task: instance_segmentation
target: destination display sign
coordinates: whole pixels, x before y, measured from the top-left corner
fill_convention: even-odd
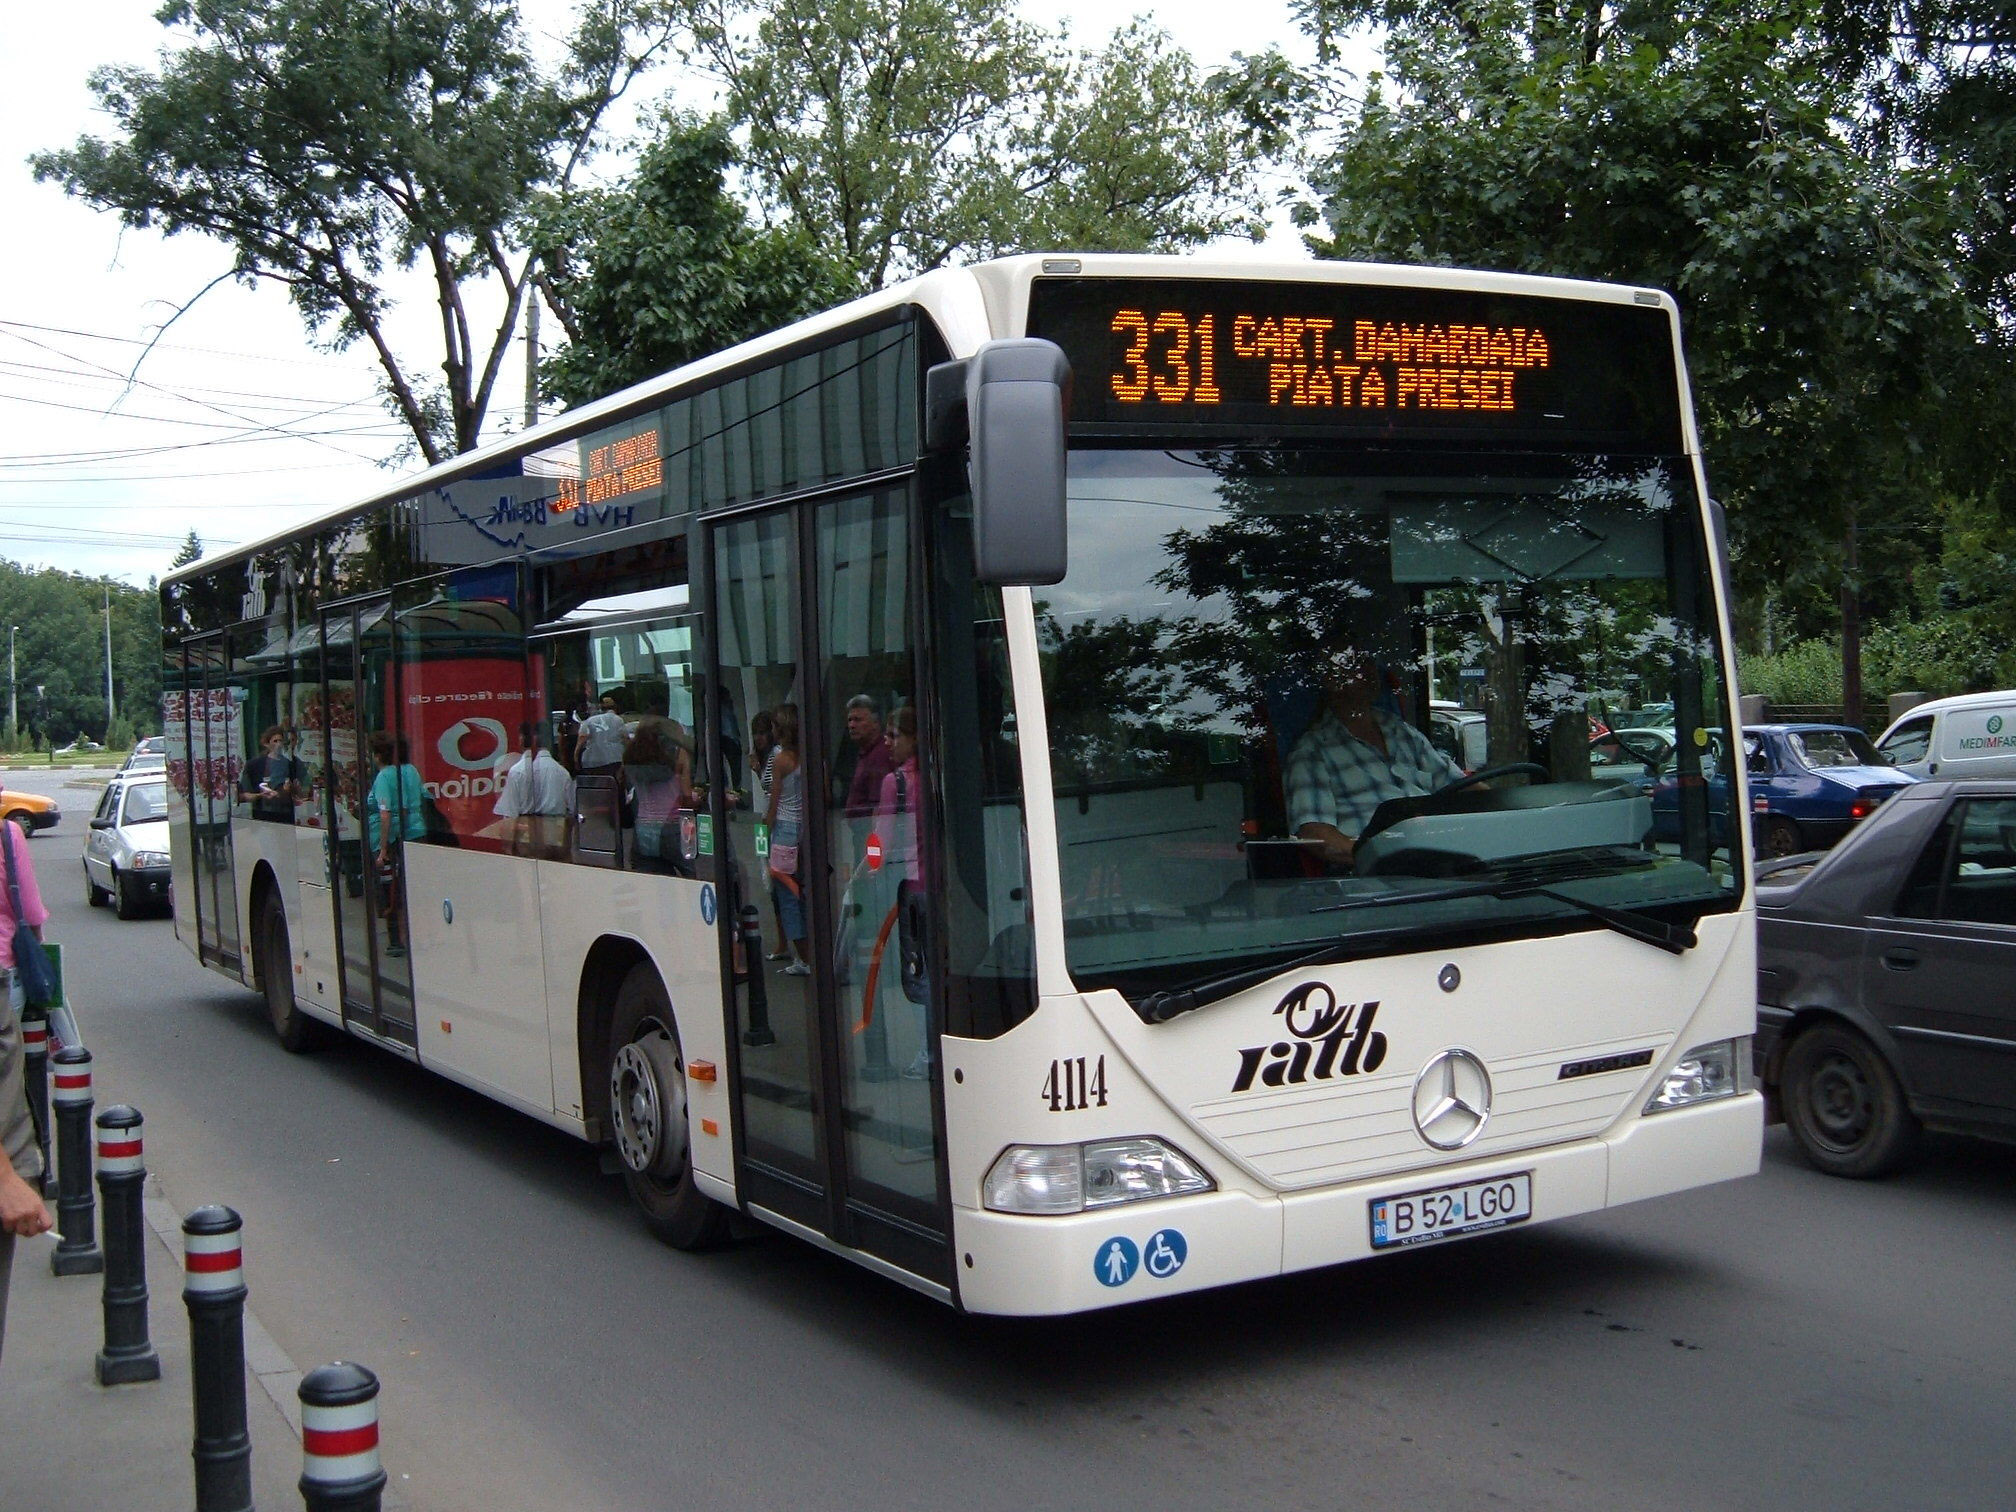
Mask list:
[[[1669,318],[1658,306],[1379,286],[1280,281],[1045,278],[1032,286],[1028,334],[1057,342],[1073,364],[1073,428],[1237,434],[1320,430],[1359,436],[1442,435],[1449,439],[1667,453],[1681,449],[1679,394]]]

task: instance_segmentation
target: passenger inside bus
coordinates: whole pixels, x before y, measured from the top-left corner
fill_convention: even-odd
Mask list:
[[[567,821],[572,808],[572,778],[541,742],[537,722],[521,722],[520,733],[525,753],[507,772],[493,812],[510,825],[509,843],[513,854],[559,860],[566,855]]]

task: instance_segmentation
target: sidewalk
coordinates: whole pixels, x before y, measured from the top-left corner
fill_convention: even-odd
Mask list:
[[[101,1275],[53,1277],[49,1267],[54,1242],[44,1239],[17,1242],[0,1380],[0,1508],[54,1512],[187,1512],[194,1502],[188,1320],[181,1298],[180,1222],[150,1174],[147,1184],[147,1259],[151,1338],[162,1362],[161,1380],[104,1389],[96,1385],[92,1365],[102,1341]],[[302,1465],[295,1391],[300,1376],[248,1309],[245,1322],[247,1365],[246,1395],[255,1505],[266,1512],[302,1507],[297,1482]]]

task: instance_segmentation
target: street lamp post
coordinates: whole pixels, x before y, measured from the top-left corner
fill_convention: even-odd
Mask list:
[[[18,742],[19,726],[18,703],[18,689],[15,652],[18,626],[9,626],[9,670],[10,692],[9,739],[10,745]]]
[[[109,749],[112,743],[115,714],[112,655],[112,630],[108,582],[104,587],[104,631],[106,722],[105,743]]]

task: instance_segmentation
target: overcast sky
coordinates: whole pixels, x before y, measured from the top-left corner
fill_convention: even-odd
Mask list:
[[[141,582],[162,571],[191,527],[212,547],[254,538],[382,487],[405,433],[376,399],[376,368],[360,345],[340,354],[316,350],[279,289],[220,283],[163,331],[163,324],[229,267],[221,243],[128,230],[31,179],[25,157],[109,129],[85,87],[88,74],[103,63],[151,63],[166,34],[153,19],[155,0],[103,0],[80,11],[58,6],[10,6],[6,72],[0,98],[0,200],[7,231],[0,248],[0,557]],[[1299,58],[1309,51],[1285,0],[1181,0],[1150,8],[1154,19],[1205,64],[1277,44]],[[1089,43],[1144,9],[1136,0],[1024,0],[1031,18],[1052,25],[1068,13],[1078,42]],[[493,415],[522,408],[523,348],[513,352]],[[1300,257],[1292,236],[1277,234],[1258,256]],[[423,311],[404,350],[428,361]],[[565,18],[562,0],[534,0],[526,13]],[[654,94],[695,85],[670,72],[650,84]],[[155,343],[131,385],[126,380],[150,341]]]

